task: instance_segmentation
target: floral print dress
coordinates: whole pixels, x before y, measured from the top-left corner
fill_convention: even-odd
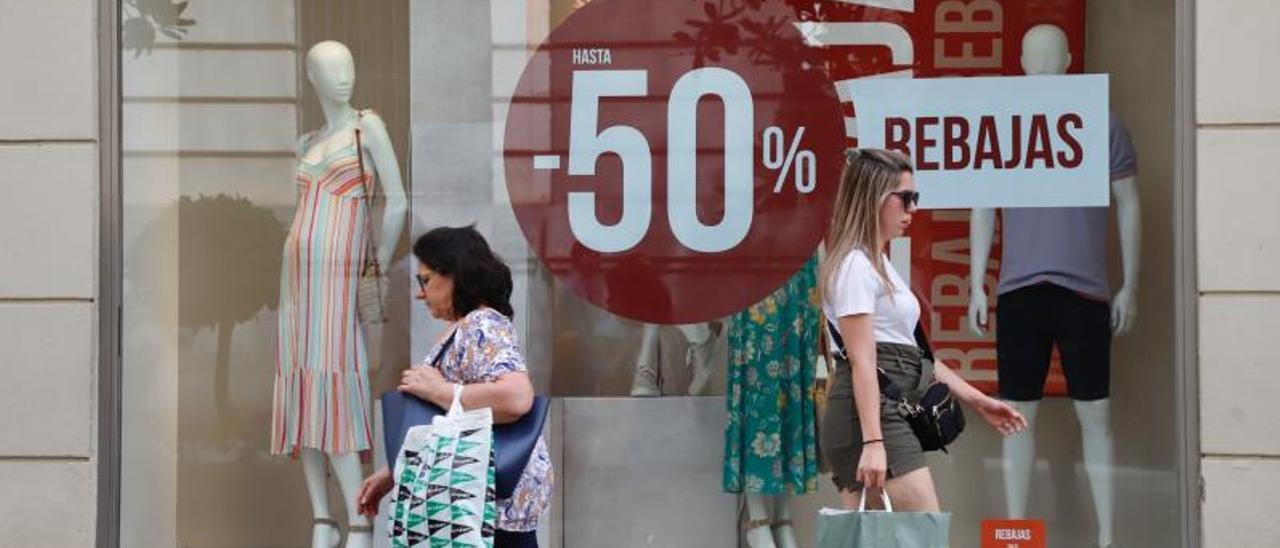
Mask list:
[[[729,493],[800,494],[816,491],[818,459],[813,391],[815,382],[815,361],[819,352],[815,257],[809,260],[793,278],[764,300],[735,315],[728,327],[729,360],[726,405],[729,418],[725,431],[725,458],[723,472],[723,489]]]
[[[510,319],[493,309],[480,308],[471,312],[460,322],[453,336],[454,341],[441,358],[439,367],[443,377],[451,383],[471,384],[492,382],[506,373],[527,371],[514,326]],[[497,528],[504,531],[523,532],[536,530],[539,518],[551,499],[553,484],[553,474],[550,456],[544,438],[539,437],[527,465],[510,498],[497,500],[498,519]],[[435,357],[448,339],[448,336],[428,351],[427,356]]]

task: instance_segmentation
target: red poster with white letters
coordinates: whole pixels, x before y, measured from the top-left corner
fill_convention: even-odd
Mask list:
[[[1071,60],[1067,73],[1080,73],[1084,66],[1085,0],[850,0],[817,2],[793,2],[800,20],[818,22],[847,36],[847,45],[835,45],[836,38],[827,39],[823,51],[838,90],[843,80],[892,77],[921,78],[1022,75],[1021,42],[1027,30],[1047,23],[1061,28],[1068,38]],[[923,298],[926,326],[938,357],[988,393],[996,391],[995,299],[1000,251],[1000,230],[997,226],[985,283],[990,300],[989,322],[984,337],[973,334],[968,327],[969,285],[969,212],[965,210],[937,210],[918,213],[909,232],[911,255],[911,281],[914,291]],[[1056,353],[1045,390],[1045,395],[1065,395],[1066,389]],[[856,116],[856,108],[845,95],[846,116]]]
[[[691,324],[721,319],[767,297],[805,264],[826,232],[846,145],[855,145],[857,105],[852,103],[850,83],[865,78],[928,78],[1022,75],[1021,42],[1029,28],[1053,24],[1065,34],[1071,59],[1065,72],[1080,73],[1083,63],[1085,0],[595,0],[555,6],[566,14],[531,55],[512,94],[503,141],[504,176],[515,217],[531,248],[552,274],[583,299],[616,315],[652,324]],[[937,210],[918,214],[909,233],[910,279],[925,305],[925,321],[938,357],[989,392],[996,384],[995,313],[984,336],[972,334],[967,326],[969,261],[968,210]],[[997,231],[985,286],[995,295],[1001,235]],[[1046,394],[1064,394],[1065,382],[1055,366]]]

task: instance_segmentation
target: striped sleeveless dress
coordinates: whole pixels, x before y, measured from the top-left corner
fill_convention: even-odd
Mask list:
[[[295,455],[304,447],[335,454],[369,450],[372,443],[372,427],[369,409],[368,365],[364,332],[358,319],[356,300],[360,268],[369,233],[369,208],[353,130],[350,143],[314,164],[300,160],[296,176],[299,196],[295,215],[284,246],[280,291],[277,364],[274,387],[271,453]]]

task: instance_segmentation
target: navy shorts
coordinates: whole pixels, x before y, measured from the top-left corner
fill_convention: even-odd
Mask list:
[[[1053,345],[1058,345],[1070,397],[1076,400],[1089,401],[1109,398],[1111,340],[1110,307],[1107,302],[1091,299],[1072,290],[1048,283],[1041,283],[1007,292],[998,297],[996,326],[999,394],[1005,399],[1015,401],[1037,401],[1043,397],[1043,387],[1049,370]]]

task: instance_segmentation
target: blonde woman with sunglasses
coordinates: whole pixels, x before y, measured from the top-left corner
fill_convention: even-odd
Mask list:
[[[838,358],[829,390],[827,410],[820,442],[845,508],[857,508],[862,489],[885,490],[895,509],[910,511],[940,511],[937,493],[920,444],[894,403],[885,401],[880,392],[876,368],[881,369],[909,398],[918,399],[934,380],[947,384],[955,397],[975,411],[1002,435],[1009,436],[1026,428],[1026,420],[1008,404],[981,393],[941,363],[933,363],[916,344],[915,329],[920,317],[920,304],[904,280],[890,266],[883,252],[891,239],[902,236],[909,227],[919,199],[909,159],[895,151],[866,149],[849,151],[817,280],[825,317],[837,327],[847,358]],[[866,500],[879,501],[878,495]]]

